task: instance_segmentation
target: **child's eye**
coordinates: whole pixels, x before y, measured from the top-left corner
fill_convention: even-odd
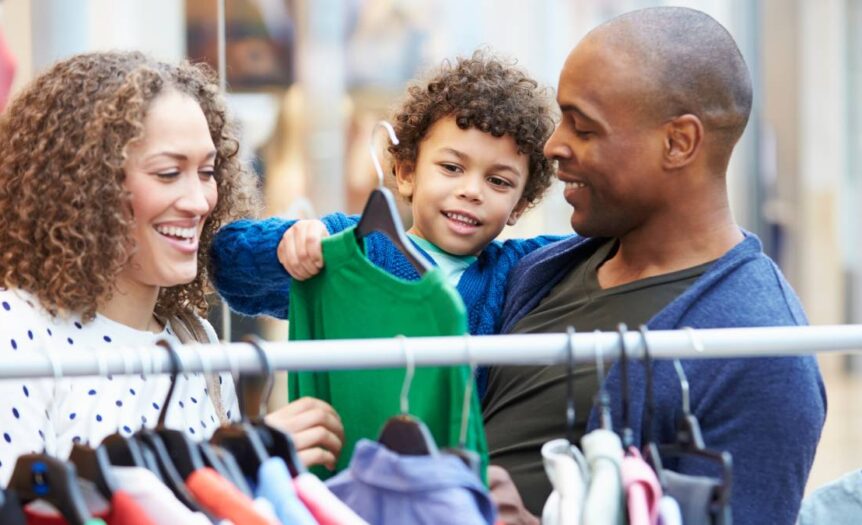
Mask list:
[[[445,170],[451,173],[459,173],[461,170],[460,166],[456,164],[446,163],[441,163],[440,166]]]
[[[513,185],[509,181],[503,178],[494,176],[488,178],[488,180],[492,185],[500,187],[510,187]]]

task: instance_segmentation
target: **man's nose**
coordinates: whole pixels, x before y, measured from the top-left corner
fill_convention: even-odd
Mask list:
[[[572,156],[572,151],[565,140],[565,132],[559,124],[545,144],[543,151],[545,157],[552,160],[567,159]]]

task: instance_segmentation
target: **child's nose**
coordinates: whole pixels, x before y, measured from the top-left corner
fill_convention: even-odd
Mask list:
[[[473,201],[481,201],[482,197],[481,192],[481,181],[474,177],[462,177],[462,183],[458,191],[458,195],[462,198]]]

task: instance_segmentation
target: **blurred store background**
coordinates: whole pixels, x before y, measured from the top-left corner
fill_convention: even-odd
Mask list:
[[[337,210],[359,212],[375,180],[367,150],[370,127],[393,106],[409,80],[439,61],[486,47],[515,59],[535,77],[552,88],[568,51],[591,27],[617,14],[641,7],[671,3],[704,10],[725,25],[736,38],[753,74],[755,93],[753,116],[733,159],[729,176],[734,212],[739,223],[759,235],[802,298],[813,324],[862,323],[862,103],[862,0],[695,0],[675,2],[636,0],[225,0],[226,76],[230,105],[242,122],[244,155],[257,171],[265,195],[266,215],[309,217]],[[140,49],[166,60],[189,58],[217,64],[218,0],[7,0],[0,2],[0,29],[16,66],[11,93],[52,62],[72,54],[96,49]],[[862,404],[852,402],[862,398],[862,359],[839,355],[820,358],[830,397],[827,426],[809,486],[816,487],[862,464]],[[543,203],[504,235],[515,236],[569,231],[569,208],[555,186]],[[270,338],[285,338],[284,323],[235,318],[231,324],[233,338],[258,331]],[[0,66],[0,105],[4,75],[8,80],[9,70]]]

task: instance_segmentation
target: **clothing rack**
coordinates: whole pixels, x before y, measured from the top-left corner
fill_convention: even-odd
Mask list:
[[[620,334],[616,332],[591,332],[572,334],[555,334],[354,339],[283,342],[260,342],[273,370],[328,370],[403,367],[412,362],[416,366],[433,366],[463,364],[491,365],[563,364],[568,361],[569,352],[573,351],[575,363],[593,363],[596,358],[613,359],[620,355]],[[785,356],[862,350],[862,325],[750,328],[649,331],[646,335],[650,356],[655,359],[674,359]],[[44,352],[22,352],[0,366],[0,379],[35,377],[61,377],[116,374],[157,374],[170,372],[171,358],[169,351],[158,345],[71,351],[45,347]],[[255,373],[264,369],[257,352],[250,343],[176,345],[174,351],[179,359],[180,372],[210,372]],[[624,335],[627,356],[637,359],[643,357],[643,338],[637,330],[631,330]]]

